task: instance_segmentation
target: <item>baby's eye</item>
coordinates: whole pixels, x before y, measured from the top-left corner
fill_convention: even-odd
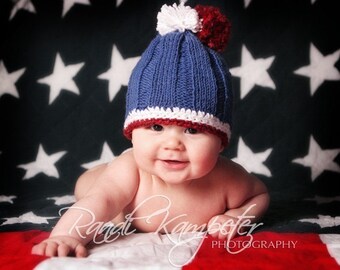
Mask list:
[[[155,125],[150,126],[150,129],[154,131],[162,131],[163,129],[163,127],[162,126],[158,124],[153,124]]]
[[[197,129],[193,128],[188,128],[184,131],[187,133],[192,134],[197,134],[199,131]]]

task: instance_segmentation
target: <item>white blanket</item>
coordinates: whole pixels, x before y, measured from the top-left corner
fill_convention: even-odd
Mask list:
[[[162,269],[171,270],[180,268],[191,261],[194,257],[200,246],[203,241],[205,235],[202,233],[192,233],[164,235],[153,233],[139,233],[121,237],[111,243],[106,243],[99,245],[94,245],[89,251],[90,255],[86,258],[70,258],[72,257],[61,258],[55,257],[44,261],[35,268],[35,270],[57,270],[61,269],[66,270],[92,270],[133,269],[143,270],[141,269]]]

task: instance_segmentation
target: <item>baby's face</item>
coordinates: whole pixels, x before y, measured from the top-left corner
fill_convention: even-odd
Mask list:
[[[178,184],[183,183],[188,180],[198,179],[208,174],[214,167],[217,161],[219,154],[222,150],[221,140],[216,136],[209,133],[201,132],[195,129],[182,127],[174,125],[164,125],[154,124],[152,126],[137,128],[132,132],[132,139],[134,156],[139,168],[147,172],[160,178],[164,181],[170,184]]]

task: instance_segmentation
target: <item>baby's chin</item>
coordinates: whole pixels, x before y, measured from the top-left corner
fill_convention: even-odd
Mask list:
[[[152,175],[155,177],[153,178],[161,182],[166,185],[173,186],[177,186],[190,184],[193,180],[192,178],[188,177],[188,175],[182,175],[178,173],[163,173],[157,174],[157,173]]]
[[[204,177],[202,176],[197,176],[197,177],[190,175],[191,176],[187,175],[183,176],[176,174],[178,175],[173,175],[169,174],[171,175],[162,175],[159,177],[161,181],[165,184],[169,186],[177,187],[184,186],[182,187],[189,186],[194,183],[199,181]]]
[[[176,168],[177,164],[174,164],[174,168],[169,166],[173,166],[171,163],[167,168],[162,164],[157,164],[153,170],[149,172],[153,177],[153,178],[162,182],[165,184],[170,185],[178,186],[182,185],[184,186],[189,185],[193,182],[200,181],[198,180],[204,179],[205,176],[209,174],[209,171],[204,171],[199,169],[193,168],[190,164],[185,166],[182,168]]]

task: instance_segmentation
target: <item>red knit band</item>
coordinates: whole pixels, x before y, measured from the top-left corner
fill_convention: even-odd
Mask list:
[[[176,125],[187,128],[193,128],[203,132],[207,132],[217,136],[221,139],[223,146],[226,147],[228,143],[228,138],[227,134],[213,127],[199,123],[196,123],[189,121],[174,119],[146,119],[144,120],[140,120],[133,122],[127,126],[124,130],[124,136],[130,140],[131,140],[132,136],[132,131],[136,128],[142,127],[145,126],[150,126],[154,124],[171,125]]]

